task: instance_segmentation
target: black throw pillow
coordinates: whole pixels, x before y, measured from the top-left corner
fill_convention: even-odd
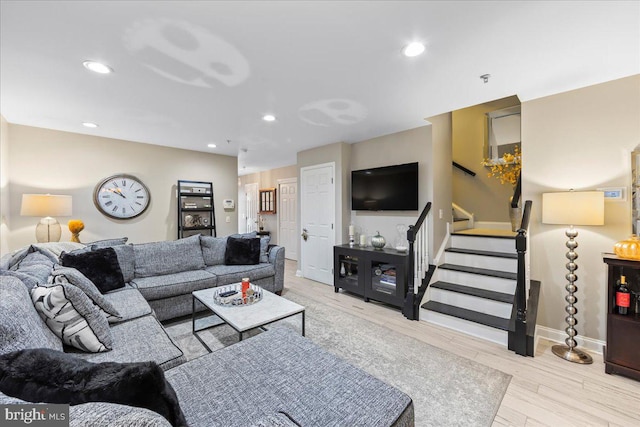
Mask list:
[[[101,293],[106,293],[112,290],[124,287],[125,283],[115,250],[109,247],[82,253],[67,253],[63,252],[60,257],[60,262],[63,266],[75,268],[95,284]]]
[[[93,363],[56,350],[41,348],[16,351],[0,355],[0,392],[30,402],[39,402],[76,405],[91,402],[107,402],[145,408],[156,412],[164,417],[174,426],[187,426],[186,421],[173,388],[166,380],[162,369],[154,362],[122,363],[111,362]]]
[[[228,237],[226,242],[225,259],[225,265],[254,265],[259,263],[260,257],[260,238],[242,238]]]

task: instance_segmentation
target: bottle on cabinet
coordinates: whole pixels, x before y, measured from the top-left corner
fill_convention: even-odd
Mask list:
[[[625,315],[629,314],[629,310],[631,299],[631,293],[627,285],[626,280],[626,276],[622,275],[619,281],[619,285],[616,290],[616,294],[615,303],[618,314]]]

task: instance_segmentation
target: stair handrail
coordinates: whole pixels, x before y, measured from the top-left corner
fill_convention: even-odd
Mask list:
[[[473,171],[458,163],[454,161],[452,161],[452,165],[460,170],[465,173],[473,177],[477,176],[475,175],[477,174]]]
[[[525,356],[529,353],[527,350],[527,293],[526,288],[527,282],[526,273],[527,267],[526,262],[527,240],[532,204],[532,200],[527,200],[524,207],[521,224],[515,239],[517,255],[517,266],[515,302],[516,313],[515,326],[515,337],[514,350],[517,354]],[[518,180],[518,188],[520,181]]]
[[[415,293],[415,285],[416,269],[420,271],[424,271],[428,277],[433,273],[432,268],[424,269],[424,265],[416,265],[416,259],[415,244],[418,234],[422,227],[431,209],[432,203],[428,201],[414,225],[410,225],[407,231],[407,239],[409,244],[408,249],[408,268],[407,272],[408,278],[403,313],[409,320],[418,320],[419,305],[421,297],[419,297],[420,292]],[[423,263],[422,256],[420,262]],[[423,246],[426,243],[422,242]]]

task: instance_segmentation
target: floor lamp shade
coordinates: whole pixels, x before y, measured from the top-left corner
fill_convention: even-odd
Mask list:
[[[542,201],[542,223],[547,224],[578,225],[604,225],[604,192],[598,191],[577,192],[571,191],[567,192],[544,193]]]
[[[568,326],[565,330],[568,336],[565,340],[565,345],[552,345],[552,353],[564,359],[575,363],[590,364],[593,360],[589,354],[576,348],[577,344],[575,338],[577,334],[575,326],[578,322],[575,316],[577,312],[575,305],[578,301],[575,295],[578,289],[575,282],[579,279],[575,272],[578,268],[576,261],[578,255],[574,250],[579,246],[575,239],[579,233],[572,226],[577,225],[604,225],[604,193],[597,191],[544,193],[542,200],[542,222],[546,224],[556,224],[571,225],[565,232],[568,239],[566,243],[568,250],[565,257],[570,261],[565,265],[568,272],[565,277],[568,282],[564,289],[568,292],[564,299],[567,303],[565,310],[567,314],[565,320]]]
[[[67,216],[72,216],[72,196],[66,195],[34,194],[23,194],[20,214],[23,216],[33,216],[42,218],[36,228],[36,237],[38,242],[55,242],[60,240],[61,234],[61,227],[57,220],[52,217]]]

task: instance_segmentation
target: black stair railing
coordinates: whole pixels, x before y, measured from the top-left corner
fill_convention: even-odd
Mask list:
[[[469,175],[473,177],[475,177],[476,173],[473,171],[458,163],[454,161],[452,161],[452,165],[456,168]]]
[[[527,296],[526,285],[527,281],[526,274],[526,267],[527,237],[529,226],[532,205],[532,201],[528,200],[525,203],[520,229],[519,227],[515,241],[517,254],[517,276],[516,291],[514,300],[515,306],[515,323],[514,338],[512,348],[517,354],[525,356],[532,355],[532,348],[530,348],[530,342],[527,338]]]
[[[429,265],[426,256],[428,241],[426,230],[426,220],[431,208],[431,202],[428,202],[414,225],[410,225],[407,234],[407,239],[409,243],[408,255],[409,259],[408,278],[408,284],[405,297],[403,309],[403,313],[405,317],[411,320],[419,320],[419,306],[428,285],[429,281],[435,270],[435,265]],[[419,279],[421,283],[417,291],[415,288],[415,278]]]

